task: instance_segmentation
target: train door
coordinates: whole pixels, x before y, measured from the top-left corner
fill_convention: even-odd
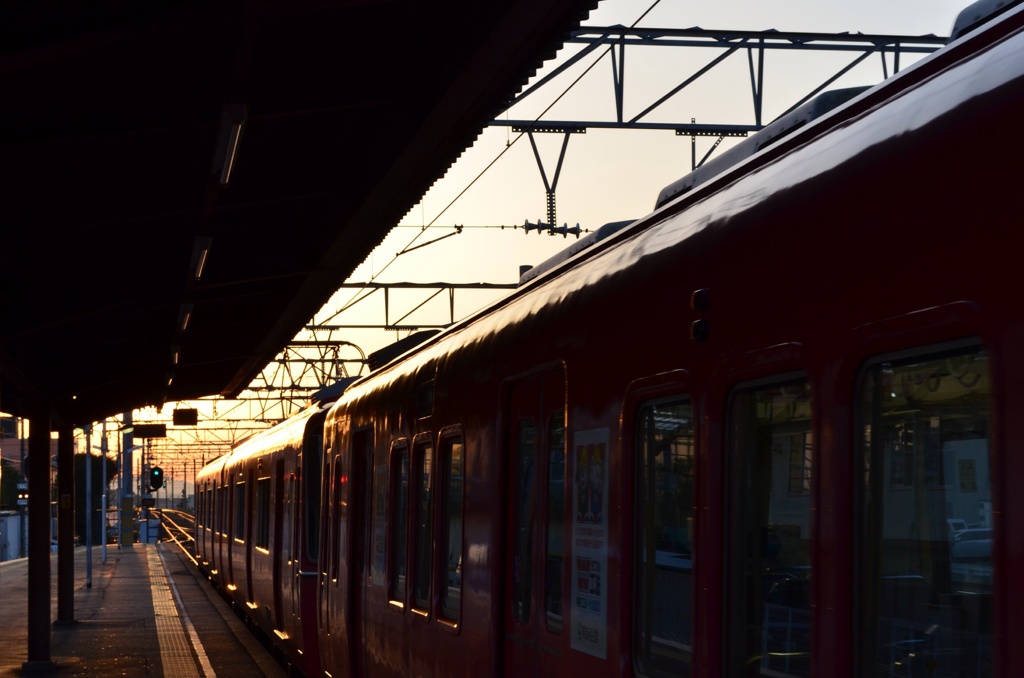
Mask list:
[[[285,463],[282,458],[275,462],[274,476],[273,545],[272,555],[273,561],[273,605],[275,616],[275,628],[280,630],[285,629],[284,608],[282,592],[282,588],[287,585],[287,581],[282,575],[284,571],[284,561],[287,556],[287,550],[284,546],[283,540],[284,534],[285,509],[284,490]]]
[[[371,510],[371,496],[373,460],[373,432],[371,428],[354,432],[351,476],[357,481],[351,484],[352,488],[350,520],[351,555],[349,576],[351,596],[349,626],[351,630],[350,645],[353,649],[353,676],[365,675],[363,657],[366,596],[368,591],[369,525]]]
[[[559,370],[515,384],[510,395],[508,418],[508,464],[505,485],[507,513],[506,524],[503,629],[503,662],[505,675],[561,676],[565,669],[563,617],[565,564],[565,380],[563,371]]]

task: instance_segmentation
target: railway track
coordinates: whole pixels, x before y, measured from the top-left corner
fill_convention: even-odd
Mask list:
[[[170,509],[164,509],[160,511],[162,532],[162,540],[166,542],[173,542],[192,563],[198,567],[198,562],[194,556],[194,536],[195,520],[192,514],[182,511]]]

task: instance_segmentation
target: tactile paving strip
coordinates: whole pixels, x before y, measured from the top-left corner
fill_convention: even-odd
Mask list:
[[[200,677],[191,645],[187,638],[157,549],[155,545],[147,548],[147,555],[156,628],[158,637],[163,675],[184,678]]]

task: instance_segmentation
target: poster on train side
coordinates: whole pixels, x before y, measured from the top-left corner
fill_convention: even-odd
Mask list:
[[[572,451],[573,475],[573,501],[570,629],[572,649],[587,653],[599,658],[606,658],[608,584],[607,578],[608,545],[609,429],[575,432]]]

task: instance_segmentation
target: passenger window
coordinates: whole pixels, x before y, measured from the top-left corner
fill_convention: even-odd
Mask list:
[[[547,444],[548,449],[547,462],[548,467],[547,474],[548,482],[547,503],[545,595],[546,626],[548,630],[559,633],[562,629],[563,616],[562,603],[562,587],[565,535],[565,447],[564,414],[558,413],[549,418]]]
[[[862,377],[858,415],[861,455],[860,589],[856,608],[860,616],[861,675],[955,675],[986,676],[992,674],[993,531],[989,431],[991,400],[987,355],[977,347],[972,347],[941,353],[878,361],[866,367]]]
[[[302,493],[302,507],[305,523],[305,530],[304,537],[307,560],[316,563],[319,559],[321,496],[322,488],[321,486],[324,445],[323,437],[318,435],[310,438],[303,447],[300,474]]]
[[[270,477],[256,479],[256,499],[254,541],[254,546],[264,549],[269,548],[270,523],[270,497],[271,481]]]
[[[227,536],[227,503],[229,499],[229,488],[225,485],[219,488],[218,493],[218,502],[217,513],[218,517],[217,522],[217,530],[222,536]]]
[[[442,537],[441,554],[446,560],[445,579],[441,588],[441,618],[456,623],[460,621],[462,573],[463,489],[464,484],[463,471],[463,443],[461,438],[446,438],[442,443],[440,451],[439,466],[444,475],[441,486],[444,490],[443,503],[443,518],[445,525]]]
[[[727,641],[730,675],[759,676],[809,676],[811,621],[810,604],[811,568],[811,493],[813,452],[810,387],[805,378],[790,381],[742,388],[733,393],[728,420],[728,518]]]
[[[690,676],[692,648],[693,576],[693,495],[695,453],[691,407],[687,399],[643,405],[638,413],[634,445],[637,466],[636,485],[636,551],[635,556],[636,590],[634,641],[637,673],[648,676]]]
[[[244,542],[245,508],[245,482],[237,482],[235,485],[235,493],[233,535],[234,539]]]
[[[382,463],[374,466],[373,489],[373,510],[372,540],[371,581],[376,586],[383,586],[385,581],[386,559],[387,512],[388,468],[387,463]]]
[[[348,491],[347,477],[344,465],[345,460],[342,454],[338,453],[333,458],[334,469],[333,480],[333,492],[331,496],[332,504],[330,512],[331,519],[330,539],[333,543],[333,554],[331,554],[331,542],[325,542],[325,547],[331,558],[331,581],[337,581],[339,574],[341,560],[347,559],[345,533],[347,525]]]
[[[390,601],[404,604],[406,597],[407,548],[408,530],[409,463],[407,447],[397,447],[392,451],[391,474],[391,484],[390,545],[388,571],[389,575],[388,588]]]
[[[431,479],[433,444],[429,442],[415,445],[413,478],[416,482],[416,502],[414,508],[415,531],[414,538],[414,606],[420,610],[429,610],[432,554],[432,526]]]
[[[529,619],[531,611],[533,540],[533,526],[534,522],[533,505],[533,480],[536,449],[536,432],[533,419],[521,419],[518,426],[517,446],[515,464],[515,514],[513,590],[513,616],[516,621],[524,622]]]

